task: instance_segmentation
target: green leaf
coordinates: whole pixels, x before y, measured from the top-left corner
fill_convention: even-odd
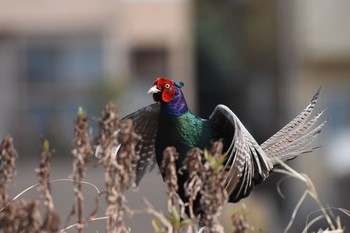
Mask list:
[[[48,153],[49,151],[49,141],[46,139],[45,139],[42,144],[43,152]]]
[[[218,158],[216,158],[209,153],[208,150],[205,149],[204,152],[204,156],[206,161],[211,168],[216,172],[220,172],[224,163],[226,159],[226,157],[225,156],[221,156]]]
[[[81,116],[85,114],[84,109],[80,106],[78,109],[78,115]]]
[[[172,206],[171,211],[171,219],[172,223],[175,228],[179,228],[180,226],[181,221],[180,216],[178,213],[178,212],[175,206]]]
[[[191,225],[192,224],[192,220],[190,219],[186,219],[180,222],[182,223],[180,224],[182,228],[185,228]]]
[[[152,221],[152,225],[156,233],[157,232],[158,233],[158,232],[162,232],[162,231],[159,221],[157,219],[153,219]]]

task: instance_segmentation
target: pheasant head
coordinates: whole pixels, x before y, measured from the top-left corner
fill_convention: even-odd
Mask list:
[[[183,82],[175,82],[171,80],[164,78],[156,78],[153,88],[152,86],[148,91],[148,94],[153,94],[153,101],[161,103],[161,111],[170,115],[177,116],[181,115],[187,112],[188,108],[183,94],[181,89],[184,85]]]

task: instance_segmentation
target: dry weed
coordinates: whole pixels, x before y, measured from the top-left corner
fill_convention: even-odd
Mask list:
[[[303,231],[303,233],[307,233],[309,228],[316,222],[324,218],[328,224],[328,228],[319,230],[318,233],[324,232],[333,233],[343,233],[344,230],[341,224],[339,216],[334,216],[332,212],[331,212],[329,208],[325,208],[320,199],[314,184],[310,178],[306,174],[300,173],[293,169],[282,161],[278,160],[282,167],[281,169],[276,169],[273,171],[285,174],[289,177],[291,177],[299,180],[306,184],[306,189],[299,200],[294,209],[290,220],[287,226],[284,231],[285,233],[289,231],[292,226],[298,211],[303,202],[308,195],[314,200],[319,207],[322,214],[315,218],[309,222],[309,217],[307,217],[307,221],[306,226]],[[278,191],[281,193],[280,187],[278,185]],[[345,212],[340,209],[340,211],[346,214],[346,210]]]
[[[45,207],[46,208],[46,212],[44,216],[43,223],[41,227],[41,231],[46,232],[58,232],[60,223],[60,218],[58,214],[54,211],[54,205],[51,193],[50,182],[50,176],[51,164],[50,160],[52,155],[52,151],[50,151],[49,144],[48,140],[43,140],[42,145],[42,151],[40,155],[40,161],[39,168],[36,169],[36,171],[39,183],[38,189],[41,194],[42,199]],[[40,210],[39,215],[40,217]]]
[[[0,192],[2,204],[2,208],[6,205],[8,196],[7,193],[7,187],[13,182],[13,178],[16,172],[16,170],[15,164],[17,157],[17,153],[13,145],[13,139],[9,136],[7,136],[1,141],[0,148]]]
[[[99,136],[95,139],[96,151],[96,155],[98,162],[106,168],[105,176],[106,190],[106,199],[108,206],[105,214],[108,216],[107,225],[107,231],[122,233],[128,232],[124,219],[124,213],[127,212],[131,213],[127,207],[125,193],[129,187],[131,181],[136,180],[136,176],[133,166],[136,162],[138,158],[135,153],[134,148],[140,137],[134,132],[131,121],[119,122],[119,119],[116,108],[112,103],[106,104],[106,106],[99,120]]]
[[[74,191],[76,198],[77,219],[78,227],[78,232],[82,233],[85,222],[83,213],[84,211],[83,197],[82,188],[82,182],[85,177],[86,168],[86,164],[93,153],[92,148],[90,144],[90,128],[88,124],[88,118],[86,114],[81,107],[79,110],[78,115],[75,121],[74,132],[74,140],[73,138],[74,145],[74,149],[72,150],[72,154],[74,158],[73,165],[73,172],[72,176],[74,181],[75,186]]]

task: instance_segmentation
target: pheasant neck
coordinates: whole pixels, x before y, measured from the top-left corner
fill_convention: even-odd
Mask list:
[[[161,113],[173,116],[178,116],[182,115],[188,111],[187,103],[186,103],[185,99],[181,90],[177,89],[177,91],[172,101],[168,102],[169,103],[163,102],[161,102]]]

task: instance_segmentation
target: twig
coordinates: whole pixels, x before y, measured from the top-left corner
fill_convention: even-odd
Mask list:
[[[286,230],[285,231],[289,230],[291,224],[293,223],[294,219],[293,215],[295,214],[295,210],[300,206],[300,201],[304,201],[303,200],[308,193],[314,200],[320,208],[328,224],[332,230],[336,230],[336,228],[334,224],[333,223],[332,219],[329,215],[321,202],[319,198],[315,187],[313,183],[309,177],[305,174],[303,174],[299,173],[286,164],[284,162],[277,158],[275,158],[281,165],[284,169],[276,169],[273,171],[277,172],[291,176],[302,181],[306,184],[307,188],[307,189],[303,195],[304,198],[299,200],[298,204],[293,213],[291,220],[288,225]]]
[[[309,194],[308,190],[306,190],[301,197],[298,202],[294,209],[290,220],[287,226],[284,231],[285,233],[288,232],[291,227],[293,223],[298,210],[308,194]]]
[[[17,195],[7,202],[5,206],[0,209],[0,213],[1,212],[12,202],[16,200],[25,193],[36,187],[40,185],[40,183],[36,183],[36,184],[30,186],[25,189],[19,193]],[[49,181],[50,184],[61,182],[74,182],[74,180],[72,179],[67,178],[63,179],[60,179]],[[85,184],[93,187],[99,195],[101,193],[99,189],[94,184],[84,181],[82,181],[82,184]]]
[[[145,203],[147,207],[146,211],[150,214],[151,214],[156,217],[156,218],[162,222],[162,223],[166,228],[168,233],[173,233],[173,226],[171,222],[161,213],[155,210],[154,208],[148,200],[144,198],[144,203]]]
[[[318,216],[308,223],[303,230],[302,233],[307,233],[307,232],[311,225],[312,225],[318,221],[324,218],[324,215],[320,215]]]

